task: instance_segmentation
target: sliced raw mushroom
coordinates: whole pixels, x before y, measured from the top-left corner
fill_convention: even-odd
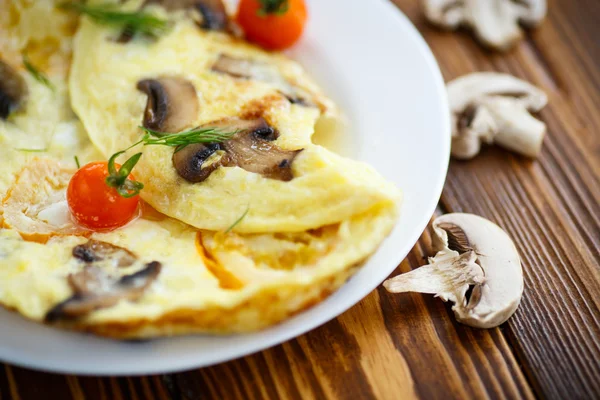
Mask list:
[[[159,4],[169,11],[182,10],[196,10],[200,13],[200,18],[197,22],[200,27],[204,29],[211,30],[226,31],[229,27],[230,21],[224,5],[221,0],[147,0],[145,4]]]
[[[199,103],[196,91],[192,83],[182,78],[165,76],[154,79],[145,79],[138,82],[137,87],[140,91],[144,92],[148,97],[143,120],[143,126],[150,129],[162,132],[176,133],[181,131],[190,126],[196,120],[199,110]]]
[[[298,104],[309,107],[316,107],[309,99],[311,95],[290,84],[281,74],[277,68],[271,65],[254,60],[238,58],[223,54],[222,53],[214,64],[211,69],[215,72],[229,75],[235,78],[253,80],[264,82],[272,85],[293,104]]]
[[[384,282],[384,287],[391,293],[416,292],[435,294],[445,301],[454,302],[452,309],[458,321],[467,325],[480,328],[493,328],[503,323],[517,310],[523,291],[523,275],[520,259],[513,242],[501,228],[486,219],[470,214],[455,213],[444,215],[436,219],[433,224],[433,244],[436,255],[429,259],[429,264],[390,279]]]
[[[154,261],[146,265],[138,272],[118,278],[111,277],[100,268],[88,264],[81,272],[69,275],[68,281],[74,293],[71,297],[55,306],[47,313],[45,318],[46,322],[53,322],[78,318],[98,309],[112,307],[122,300],[134,301],[140,298],[148,287],[157,279],[162,267],[161,263]]]
[[[24,79],[10,66],[0,59],[0,119],[6,119],[11,113],[19,110],[23,105],[26,99],[28,93],[28,89]]]
[[[518,1],[510,0],[424,0],[424,9],[426,18],[434,24],[443,28],[455,30],[460,26],[466,26],[472,29],[480,42],[487,46],[500,50],[506,50],[522,37],[522,32],[519,23],[526,27],[534,27],[540,24],[546,15],[547,5],[546,0],[522,0]]]
[[[293,161],[301,150],[291,151],[282,149],[272,143],[278,136],[278,132],[262,118],[251,120],[229,119],[205,125],[204,127],[212,127],[229,132],[238,131],[233,138],[222,143],[189,145],[175,151],[173,157],[173,164],[179,175],[186,180],[193,183],[203,182],[212,172],[222,166],[229,167],[237,166],[251,172],[260,174],[267,178],[285,181],[290,181],[293,177],[291,166]]]
[[[452,156],[461,159],[469,159],[478,154],[482,143],[496,143],[503,147],[529,157],[536,158],[540,153],[546,130],[545,124],[531,116],[530,112],[540,111],[547,103],[547,97],[543,91],[526,82],[506,74],[487,72],[467,75],[454,80],[446,84],[452,115]]]
[[[119,267],[127,267],[133,265],[137,259],[136,255],[127,249],[105,242],[91,239],[84,244],[74,247],[72,253],[74,257],[86,263],[95,263],[103,261],[108,261]]]

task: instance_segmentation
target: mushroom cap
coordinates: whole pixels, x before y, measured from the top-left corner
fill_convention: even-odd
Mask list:
[[[11,113],[21,108],[28,94],[28,89],[24,79],[18,72],[9,65],[0,59],[0,119],[6,119],[9,115]]]
[[[450,102],[451,111],[454,113],[462,112],[470,105],[488,97],[506,97],[511,98],[530,111],[536,112],[542,109],[546,105],[548,100],[546,94],[535,86],[527,82],[508,74],[493,72],[479,72],[466,75],[453,80],[447,84],[447,91]]]
[[[544,19],[547,9],[546,0],[524,0],[520,1],[504,0],[487,1],[475,0],[425,0],[423,4],[426,18],[435,25],[448,29],[455,29],[461,26],[467,26],[471,28],[480,42],[487,46],[500,50],[507,50],[523,36],[519,23],[528,27],[533,27],[537,25]]]
[[[178,77],[163,76],[155,79],[146,79],[138,81],[137,88],[148,96],[143,121],[143,126],[150,129],[162,132],[177,133],[190,126],[196,120],[199,110],[199,100],[195,89],[192,83],[182,78]]]
[[[173,164],[179,175],[189,182],[194,183],[202,182],[221,166],[228,167],[237,166],[251,172],[260,174],[267,178],[285,181],[293,180],[292,163],[301,150],[285,150],[272,143],[278,136],[277,130],[272,127],[262,118],[247,120],[235,118],[229,118],[204,125],[205,128],[213,128],[231,132],[237,132],[232,138],[224,142],[207,144],[199,143],[177,148],[172,157]]]
[[[458,242],[462,250],[473,250],[477,256],[477,262],[483,270],[484,276],[484,283],[479,286],[479,294],[476,299],[475,291],[468,303],[457,302],[453,308],[457,320],[471,326],[481,328],[489,328],[497,326],[506,321],[516,310],[520,302],[524,288],[522,267],[519,255],[513,241],[500,227],[488,220],[472,214],[457,213],[440,216],[433,222],[434,240],[433,244],[436,251],[456,247]]]
[[[159,4],[169,11],[182,10],[197,10],[201,16],[201,20],[196,22],[202,29],[211,30],[225,31],[229,28],[230,22],[224,3],[220,0],[146,0],[144,4]]]
[[[461,159],[469,159],[478,154],[481,144],[496,142],[504,147],[530,157],[536,157],[541,149],[546,130],[545,125],[528,113],[541,110],[547,103],[547,96],[543,91],[525,81],[516,78],[510,75],[492,72],[470,74],[456,79],[446,84],[452,115],[452,156]]]

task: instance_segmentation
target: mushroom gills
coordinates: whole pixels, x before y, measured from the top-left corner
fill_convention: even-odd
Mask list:
[[[176,149],[173,155],[173,164],[179,175],[189,182],[194,183],[202,182],[209,177],[211,173],[222,166],[227,167],[237,166],[251,172],[260,174],[267,178],[285,181],[293,180],[292,163],[301,150],[283,150],[271,142],[278,138],[278,132],[262,118],[251,120],[227,119],[202,126],[231,131],[238,131],[233,138],[222,143],[204,144],[195,144]]]
[[[74,257],[86,263],[96,263],[107,260],[113,262],[118,267],[127,267],[133,265],[137,259],[136,255],[127,249],[106,242],[90,239],[85,244],[79,245],[74,247],[72,253]]]
[[[154,79],[148,79],[140,80],[137,85],[137,89],[145,93],[148,97],[143,119],[143,126],[149,129],[161,132],[176,133],[181,131],[188,127],[196,120],[199,112],[199,103],[196,91],[192,83],[180,77],[173,77],[165,76]]]
[[[25,81],[22,76],[17,73],[12,67],[0,59],[0,119],[7,119],[10,114],[21,109],[25,101],[28,94],[28,89]]]
[[[512,241],[503,230],[491,222],[475,215],[455,213],[438,217],[433,223],[433,247],[437,252],[434,257],[429,258],[429,264],[385,281],[383,286],[391,293],[414,292],[435,294],[444,301],[454,302],[452,309],[458,321],[471,326],[481,328],[492,328],[505,322],[517,309],[523,292],[523,275],[519,256]]]
[[[237,58],[225,54],[221,54],[212,67],[212,71],[219,73],[226,74],[239,79],[255,80],[271,84],[285,97],[292,103],[308,107],[317,107],[310,99],[310,95],[289,83],[281,74],[277,68],[268,64],[254,60]]]
[[[116,278],[109,276],[101,268],[91,265],[84,266],[83,271],[69,275],[68,282],[74,293],[71,297],[55,306],[46,314],[45,322],[55,322],[63,320],[71,320],[85,315],[99,309],[112,307],[122,300],[134,301],[140,298],[148,287],[157,279],[162,267],[161,263],[154,261],[145,265],[143,269],[132,274]]]

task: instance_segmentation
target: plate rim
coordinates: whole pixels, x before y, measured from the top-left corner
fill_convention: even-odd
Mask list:
[[[29,357],[21,358],[10,354],[0,354],[0,361],[16,366],[47,372],[65,374],[73,374],[81,376],[137,376],[159,374],[174,373],[199,368],[226,362],[263,351],[309,332],[336,318],[360,302],[381,284],[381,283],[400,263],[404,259],[426,228],[439,202],[447,176],[450,158],[450,146],[451,120],[449,106],[445,88],[445,84],[441,71],[430,48],[418,30],[406,15],[396,6],[387,0],[372,0],[372,7],[382,7],[382,12],[391,14],[402,26],[406,34],[411,36],[410,40],[416,43],[430,70],[433,74],[443,119],[442,123],[446,131],[441,133],[442,139],[440,143],[442,154],[446,154],[446,158],[439,163],[439,178],[434,191],[437,195],[431,198],[425,208],[429,211],[422,218],[409,239],[402,245],[397,257],[391,258],[376,271],[377,279],[373,279],[370,284],[361,286],[359,292],[350,299],[344,301],[340,300],[334,304],[334,310],[318,315],[310,323],[277,332],[264,339],[262,343],[255,345],[249,350],[244,346],[221,357],[178,361],[166,360],[160,365],[146,365],[135,370],[127,367],[122,368],[117,365],[111,365],[110,369],[105,367],[89,368],[83,371],[55,363],[51,359],[46,361],[33,360]],[[304,315],[309,310],[299,313]]]

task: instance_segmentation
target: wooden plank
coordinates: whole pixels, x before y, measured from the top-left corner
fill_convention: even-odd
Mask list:
[[[548,135],[542,155],[536,163],[497,149],[485,149],[477,159],[469,162],[452,162],[442,201],[443,206],[450,212],[462,211],[476,213],[499,223],[515,240],[523,259],[526,285],[524,298],[520,308],[505,330],[507,336],[538,395],[544,398],[590,398],[600,395],[600,241],[600,114],[596,111],[600,100],[600,27],[597,22],[600,17],[600,3],[596,1],[550,2],[548,20],[513,51],[507,54],[491,54],[480,49],[468,35],[438,32],[423,23],[416,2],[397,0],[400,7],[416,20],[442,67],[446,80],[471,72],[489,70],[507,72],[531,81],[548,91],[551,104],[539,115],[548,125]]]

